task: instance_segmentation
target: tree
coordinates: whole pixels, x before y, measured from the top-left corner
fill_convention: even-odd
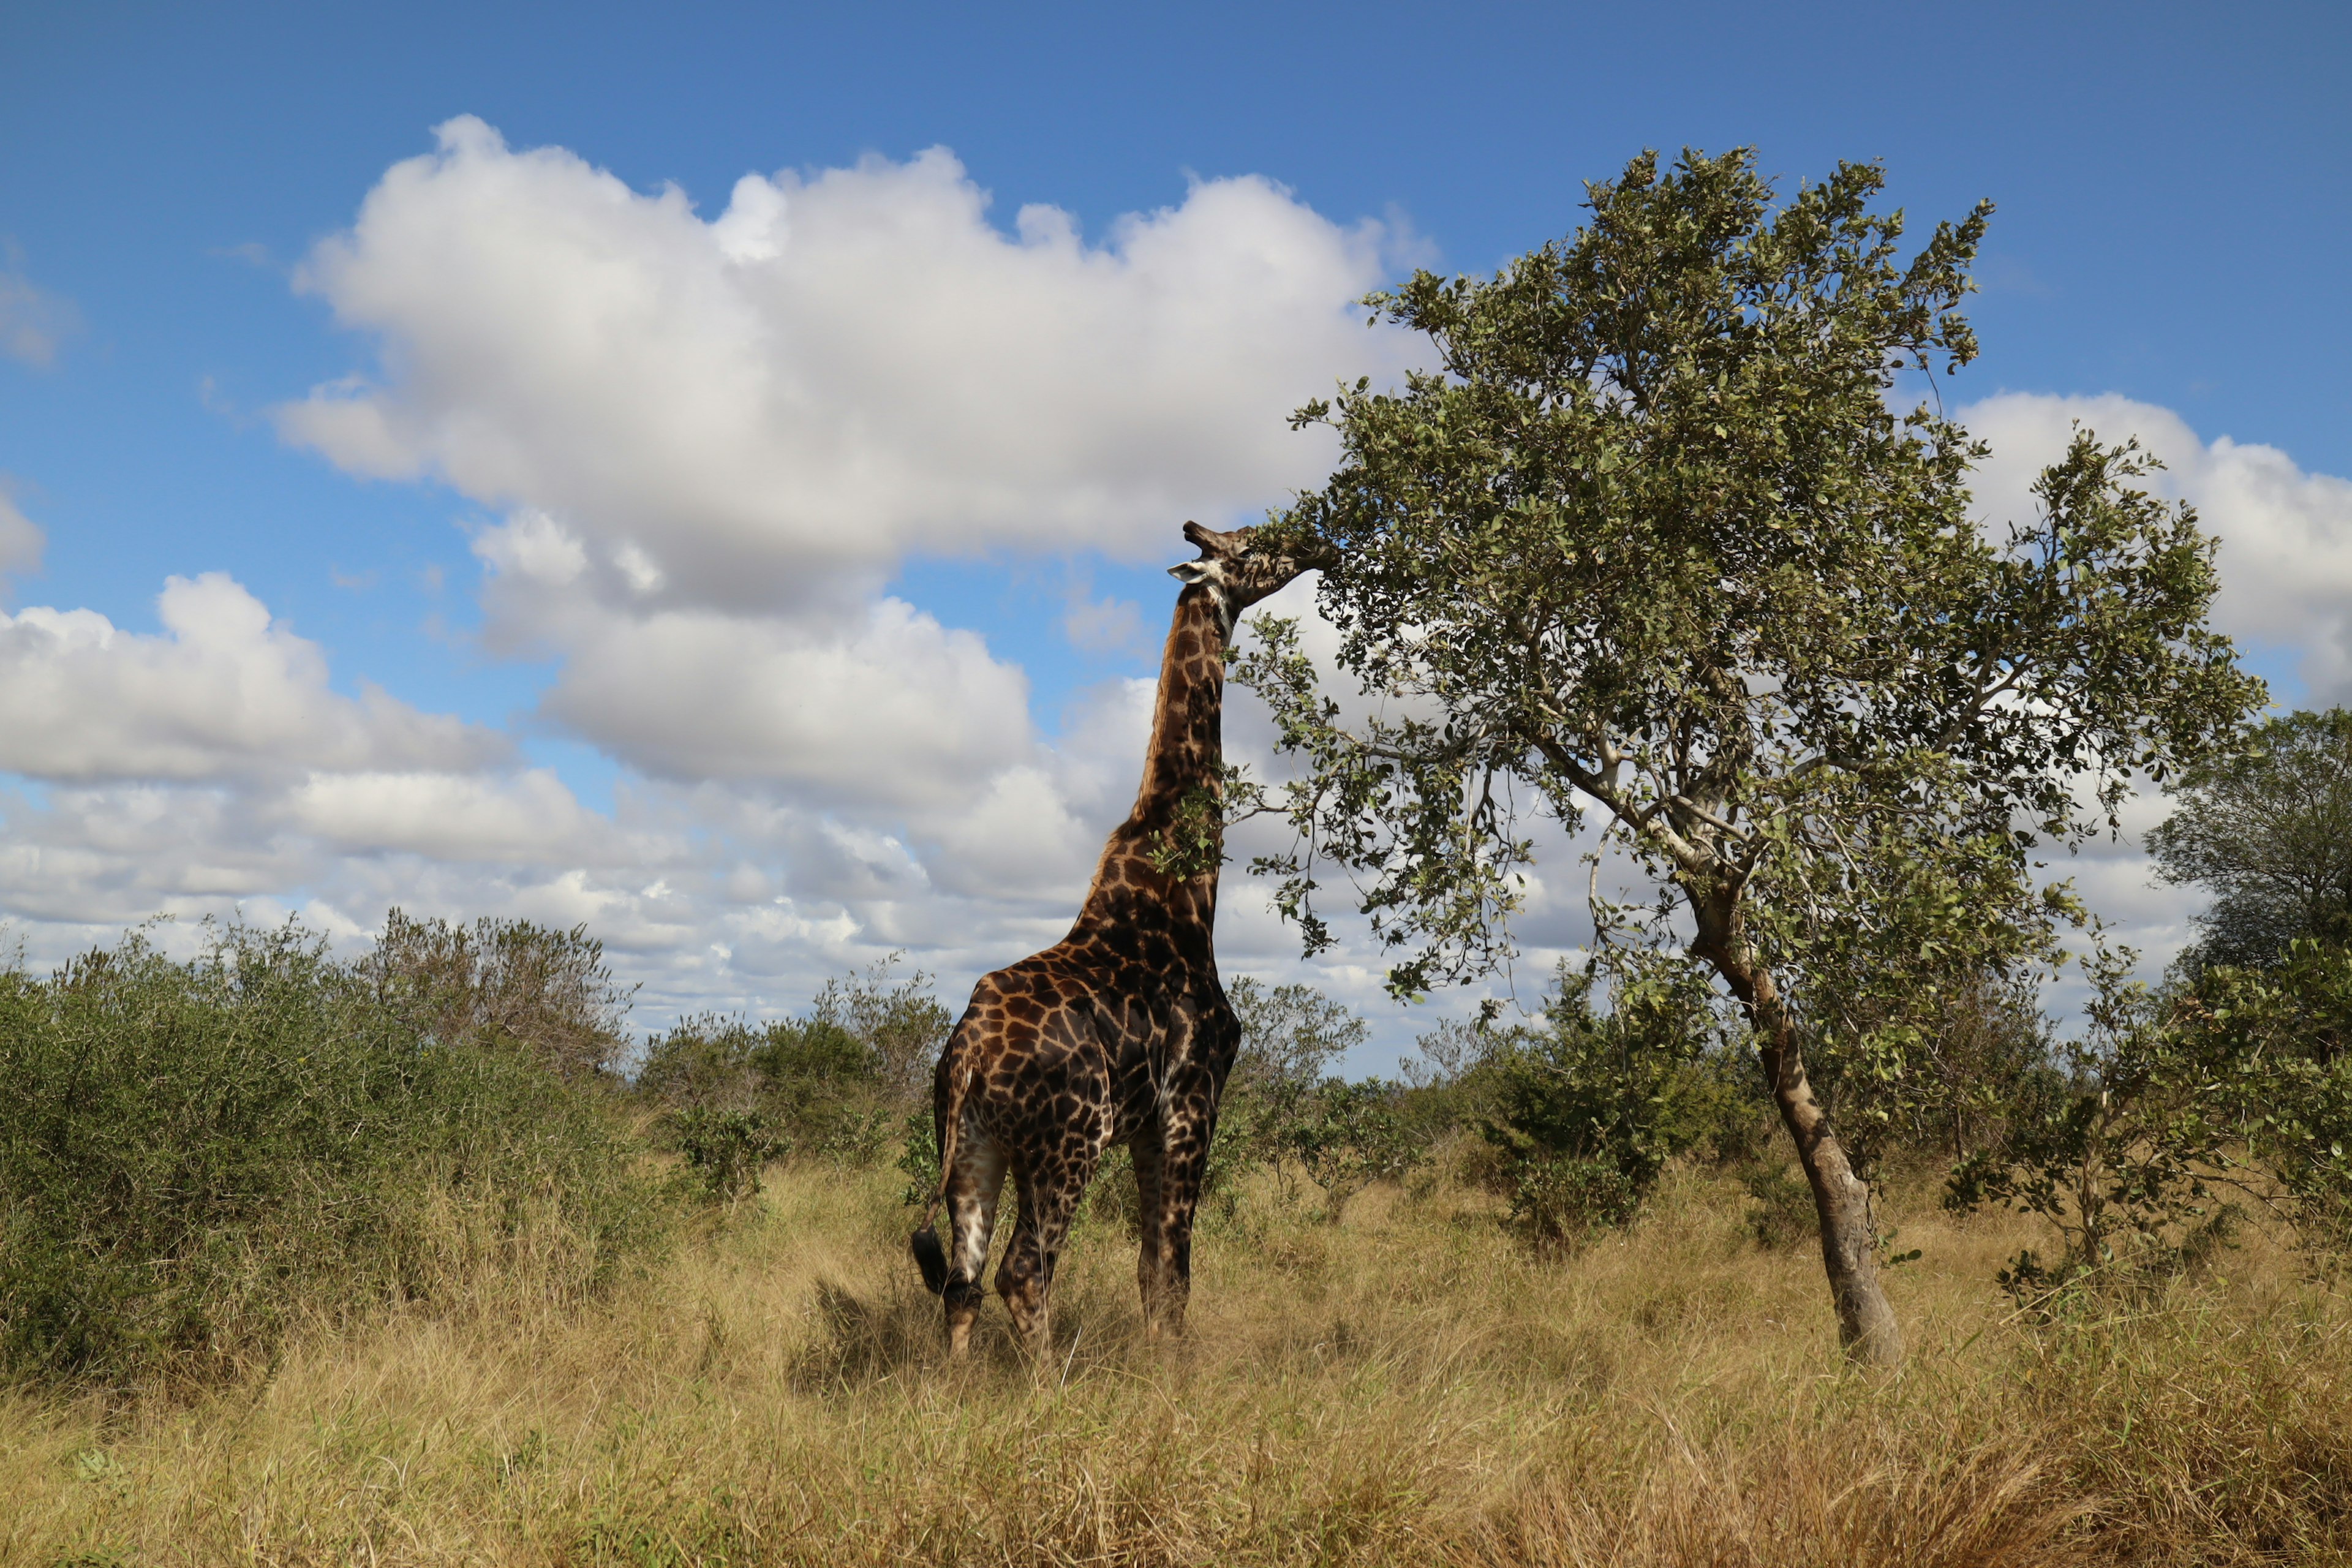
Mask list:
[[[1848,163],[1780,205],[1745,150],[1661,169],[1651,153],[1590,192],[1590,224],[1484,279],[1422,274],[1366,303],[1430,338],[1439,363],[1391,393],[1361,383],[1295,416],[1339,432],[1340,467],[1270,525],[1334,556],[1317,591],[1365,712],[1342,713],[1289,624],[1264,618],[1237,677],[1265,696],[1305,773],[1286,799],[1299,844],[1263,861],[1311,949],[1332,940],[1314,904],[1318,865],[1334,861],[1353,878],[1401,994],[1480,974],[1507,955],[1536,812],[1575,830],[1588,810],[1662,891],[1653,940],[1688,944],[1746,1012],[1766,1080],[1811,1186],[1843,1342],[1864,1360],[1899,1359],[1902,1337],[1877,1280],[1869,1194],[1806,1070],[1809,1051],[1899,1074],[1902,1008],[1931,975],[2009,973],[2046,954],[2068,899],[2036,889],[2032,855],[2042,837],[2070,845],[2108,821],[2134,777],[2201,757],[2262,696],[2204,619],[2214,585],[2210,547],[2190,515],[2137,487],[2151,460],[2082,432],[2036,486],[2037,515],[1995,541],[1970,522],[1967,474],[1987,450],[1933,405],[1895,413],[1898,375],[1958,367],[1977,349],[1960,304],[1989,205],[1897,263],[1901,215],[1870,212],[1882,171]]]
[[[2218,896],[2197,920],[2204,938],[2186,957],[2192,972],[2211,963],[2265,965],[2276,962],[2299,937],[2339,945],[2352,940],[2352,714],[2337,708],[2323,713],[2297,712],[2272,720],[2252,731],[2243,748],[2190,769],[2179,784],[2179,808],[2149,836],[2148,846],[2167,881],[2200,884]]]
[[[1285,1089],[1311,1088],[1324,1078],[1330,1066],[1368,1038],[1367,1022],[1317,988],[1298,983],[1268,987],[1254,976],[1237,976],[1227,987],[1228,998],[1242,1026],[1242,1042],[1228,1083],[1228,1094],[1272,1094]]]
[[[469,927],[433,917],[420,921],[394,908],[375,947],[358,965],[381,1002],[426,1037],[446,1046],[494,1042],[520,1047],[569,1079],[596,1081],[613,1072],[626,1041],[623,1031],[636,985],[618,983],[604,959],[601,942],[588,936],[584,925],[564,931],[517,919],[481,918]]]
[[[813,1004],[811,1022],[837,1031],[874,1053],[884,1089],[895,1099],[910,1104],[927,1099],[933,1068],[956,1019],[933,994],[934,976],[919,969],[894,980],[894,970],[904,955],[895,952],[869,966],[863,975],[830,978]]]

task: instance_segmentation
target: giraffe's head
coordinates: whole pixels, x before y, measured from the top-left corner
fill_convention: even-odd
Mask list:
[[[1222,630],[1229,637],[1239,614],[1277,591],[1304,572],[1331,563],[1328,552],[1308,548],[1280,548],[1260,541],[1262,529],[1247,528],[1221,532],[1190,521],[1183,525],[1184,537],[1201,550],[1200,557],[1168,569],[1184,584],[1203,586],[1218,610]]]

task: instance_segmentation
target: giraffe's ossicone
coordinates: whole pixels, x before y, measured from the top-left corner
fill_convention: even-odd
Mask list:
[[[982,977],[946,1046],[935,1074],[934,1108],[944,1174],[931,1210],[947,1209],[944,1243],[926,1220],[911,1245],[929,1288],[943,1297],[950,1352],[967,1353],[1003,1181],[1009,1173],[1019,1194],[1019,1216],[996,1279],[1018,1336],[1034,1352],[1046,1347],[1051,1279],[1079,1203],[1104,1154],[1117,1142],[1131,1149],[1140,1203],[1139,1283],[1147,1333],[1181,1330],[1190,1287],[1190,1235],[1223,1090],[1241,1035],[1217,972],[1213,942],[1219,870],[1214,813],[1208,814],[1209,853],[1199,853],[1203,800],[1221,799],[1223,777],[1221,725],[1225,646],[1240,612],[1319,563],[1256,545],[1257,530],[1218,532],[1188,521],[1183,531],[1201,555],[1171,570],[1182,583],[1165,647],[1142,782],[1132,812],[1109,836],[1076,923],[1055,946]]]

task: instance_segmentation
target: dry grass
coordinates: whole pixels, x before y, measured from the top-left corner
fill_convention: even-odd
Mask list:
[[[1041,1375],[1017,1363],[1001,1331],[969,1370],[939,1363],[935,1310],[905,1259],[895,1179],[794,1173],[644,1283],[593,1309],[551,1299],[523,1270],[481,1291],[467,1310],[310,1338],[268,1378],[200,1397],[113,1405],[0,1399],[0,1564],[118,1563],[1180,1563],[1913,1564],[2341,1561],[2352,1542],[2352,1310],[2258,1243],[2223,1258],[2223,1272],[2097,1317],[2053,1324],[2016,1320],[1988,1279],[2024,1233],[1912,1215],[1902,1239],[1927,1251],[1893,1283],[1915,1352],[1900,1375],[1849,1373],[1837,1361],[1817,1258],[1748,1242],[1729,1184],[1682,1178],[1635,1232],[1549,1263],[1517,1254],[1472,1195],[1368,1193],[1337,1231],[1255,1201],[1200,1244],[1192,1337],[1158,1352],[1139,1342],[1128,1244],[1108,1226],[1081,1231],[1061,1283],[1055,1364]]]

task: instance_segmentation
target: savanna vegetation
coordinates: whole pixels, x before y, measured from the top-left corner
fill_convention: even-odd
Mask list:
[[[1339,426],[1342,469],[1279,519],[1340,552],[1320,592],[1372,705],[1330,694],[1294,627],[1266,622],[1242,664],[1305,765],[1286,805],[1302,842],[1269,867],[1312,943],[1319,867],[1348,871],[1409,995],[1507,957],[1529,805],[1572,826],[1589,811],[1654,900],[1592,900],[1594,939],[1525,1012],[1493,1008],[1428,1031],[1394,1079],[1348,1077],[1366,1021],[1311,986],[1231,981],[1244,1035],[1202,1196],[1189,1336],[1147,1344],[1134,1284],[1134,1182],[1117,1154],[1093,1188],[1060,1271],[1051,1356],[1025,1360],[992,1309],[973,1363],[949,1364],[905,1233],[938,1177],[928,1079],[952,1018],[928,975],[891,962],[831,981],[793,1017],[696,1016],[633,1038],[629,994],[586,931],[392,917],[357,956],[299,928],[142,929],[48,973],[0,971],[0,1566],[192,1563],[2259,1563],[2352,1556],[2352,721],[2339,710],[2244,721],[2263,695],[2206,625],[2211,547],[2132,451],[2081,436],[2005,541],[1969,522],[1964,479],[1980,449],[1932,404],[1901,413],[1896,374],[1966,362],[1974,342],[1958,313],[1981,211],[1898,263],[1899,216],[1871,214],[1876,172],[1851,168],[1781,204],[1738,153],[1596,186],[1591,226],[1488,280],[1419,279],[1373,304],[1431,333],[1445,372],[1305,411]],[[2128,788],[2154,782],[2174,806],[2150,844],[2161,874],[2205,892],[2198,942],[2154,983],[2033,857],[2099,828]],[[2087,983],[2080,1017],[2050,1016],[2045,983],[2071,943]]]

